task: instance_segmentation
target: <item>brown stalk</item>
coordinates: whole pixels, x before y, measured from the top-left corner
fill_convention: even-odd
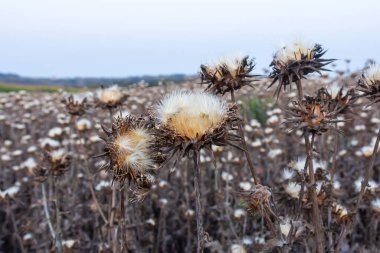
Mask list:
[[[204,249],[204,237],[203,218],[202,212],[201,197],[201,191],[200,187],[201,177],[201,173],[199,165],[199,155],[200,157],[199,151],[194,151],[193,155],[194,163],[194,184],[196,196],[196,210],[197,232],[197,253],[202,253]]]
[[[334,148],[333,159],[331,168],[330,173],[330,180],[329,191],[330,195],[329,198],[332,199],[333,190],[333,186],[334,178],[336,170],[336,164],[338,151],[339,145],[339,134],[337,133],[335,133]],[[330,227],[331,225],[332,209],[330,205],[328,208],[328,222],[327,226],[329,231],[331,231]],[[332,248],[333,246],[333,237],[332,232],[328,232],[328,236],[329,248]],[[337,124],[334,125],[337,126]]]
[[[361,185],[361,189],[358,196],[354,209],[353,209],[351,214],[356,215],[360,207],[361,202],[365,193],[366,188],[368,184],[368,182],[370,178],[371,172],[373,169],[376,158],[377,151],[379,147],[380,139],[380,127],[377,134],[376,140],[371,159],[370,163],[366,169],[364,178]],[[339,238],[335,248],[335,252],[339,252],[344,239],[345,239],[347,234],[349,234],[355,225],[356,221],[356,219],[352,219],[342,232]]]
[[[318,204],[317,196],[315,186],[316,183],[315,180],[313,165],[313,152],[314,138],[314,134],[312,134],[312,139],[310,144],[309,137],[309,133],[305,133],[305,145],[308,158],[309,175],[310,179],[309,185],[309,189],[311,193],[312,203],[312,212],[313,220],[317,251],[319,253],[323,253],[324,251],[324,241],[321,220],[320,212]]]
[[[112,184],[112,190],[111,205],[111,209],[109,217],[109,222],[108,222],[111,233],[112,242],[113,252],[116,252],[117,248],[117,236],[115,232],[114,231],[114,221],[116,210],[116,198],[117,200],[116,191],[116,185],[114,184]],[[113,111],[111,107],[109,107],[109,112],[110,118],[111,128],[112,130],[113,122]]]

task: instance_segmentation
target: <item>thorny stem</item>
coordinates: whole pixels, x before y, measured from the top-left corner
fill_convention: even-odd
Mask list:
[[[201,201],[200,182],[201,177],[200,175],[201,173],[199,165],[199,152],[195,151],[193,155],[194,163],[194,184],[196,196],[196,211],[197,231],[197,253],[203,253],[204,245],[204,238],[203,240],[204,234],[203,226],[202,209]]]
[[[370,178],[371,172],[373,169],[376,158],[377,151],[379,147],[380,139],[380,127],[377,134],[376,140],[371,159],[370,163],[366,169],[365,174],[364,180],[362,181],[360,193],[359,194],[354,208],[352,212],[353,215],[356,215],[360,207],[360,205]],[[347,234],[350,233],[353,228],[355,224],[356,219],[352,219],[350,223],[345,228],[342,232],[339,238],[335,248],[335,252],[339,252],[341,245],[346,237]]]
[[[244,153],[246,157],[248,165],[250,169],[252,176],[254,180],[254,184],[256,185],[259,183],[254,165],[250,155],[248,151],[248,147],[246,143],[244,133],[243,128],[241,123],[238,123],[239,133],[240,136],[242,140],[243,150],[244,148]],[[235,98],[234,91],[235,90],[231,89],[231,100],[234,104],[236,102]]]
[[[312,203],[312,211],[313,221],[315,232],[314,230],[315,235],[317,251],[319,253],[323,253],[324,251],[324,240],[322,232],[322,227],[321,220],[316,191],[315,185],[316,185],[313,166],[313,150],[314,138],[314,134],[313,132],[312,137],[311,144],[309,138],[309,133],[305,133],[305,143],[308,159],[309,174],[310,180],[309,189],[311,193]]]
[[[42,199],[43,203],[44,211],[48,225],[50,233],[53,239],[57,238],[56,237],[54,229],[52,225],[50,216],[48,208],[47,198],[46,195],[45,182],[43,182],[41,183],[42,195]]]

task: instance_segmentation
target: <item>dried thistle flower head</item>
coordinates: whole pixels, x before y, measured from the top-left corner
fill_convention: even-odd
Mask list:
[[[244,86],[250,86],[254,80],[253,78],[257,76],[249,74],[254,68],[255,65],[252,58],[250,60],[249,56],[245,56],[232,59],[228,59],[214,65],[201,65],[201,78],[203,83],[208,85],[205,90],[210,92],[214,94],[224,94],[233,90],[237,90]]]
[[[104,157],[106,155],[109,159],[108,169],[112,171],[114,180],[115,180],[123,184],[125,180],[132,181],[141,185],[150,182],[150,176],[147,180],[143,180],[153,173],[154,166],[156,161],[156,157],[152,147],[153,142],[153,138],[150,132],[148,123],[142,119],[131,116],[125,118],[119,117],[116,118],[111,130],[104,129],[107,135]]]
[[[380,67],[376,65],[372,64],[369,68],[364,71],[358,82],[358,85],[357,90],[362,92],[364,97],[365,97],[371,101],[372,102],[368,105],[371,105],[380,101]]]
[[[206,147],[211,150],[211,145],[222,146],[227,144],[234,145],[232,142],[238,140],[238,137],[230,132],[230,130],[236,130],[232,123],[239,121],[236,104],[227,104],[214,95],[203,92],[198,92],[180,91],[169,94],[163,98],[159,104],[155,107],[154,116],[158,123],[156,129],[157,145],[163,148],[167,148],[175,153],[181,150],[184,156],[188,151],[193,150],[199,151],[201,148]]]
[[[338,222],[342,223],[346,223],[350,218],[349,216],[348,209],[342,205],[337,203],[333,203],[332,206],[333,207],[332,210],[338,221]]]
[[[305,96],[302,101],[292,101],[292,105],[287,110],[287,111],[291,117],[286,119],[284,123],[289,126],[289,132],[290,132],[296,129],[302,130],[304,132],[310,132],[314,134],[320,134],[330,129],[338,131],[333,124],[342,121],[337,119],[340,110],[335,107],[331,106],[332,101],[329,96],[326,96],[326,90],[322,88],[317,93],[314,97],[309,96]]]
[[[325,95],[325,99],[329,102],[329,110],[334,111],[335,111],[339,114],[343,114],[351,112],[351,107],[353,107],[358,97],[354,88],[351,88],[347,90],[344,90],[344,86],[340,87],[339,86],[335,84],[326,89],[320,89],[319,93],[320,92],[322,96]]]
[[[127,97],[125,93],[121,90],[119,86],[115,85],[112,86],[107,88],[101,87],[96,93],[96,97],[100,106],[104,108],[113,108],[118,106],[122,104]]]
[[[251,189],[246,191],[242,191],[238,194],[247,202],[247,210],[252,214],[257,212],[258,211],[266,211],[266,210],[270,211],[270,199],[272,195],[268,187],[259,184],[251,187]]]
[[[44,161],[46,165],[45,166],[50,173],[54,176],[58,176],[62,175],[66,172],[69,167],[71,161],[71,157],[66,150],[61,148],[62,149],[54,150],[49,152],[45,152],[45,154]]]
[[[79,119],[76,123],[76,127],[79,132],[83,132],[91,129],[92,125],[91,121],[85,118],[81,118],[83,119]]]
[[[303,42],[295,42],[289,45],[284,46],[276,52],[270,65],[272,67],[272,71],[268,77],[273,79],[268,88],[278,82],[274,95],[278,98],[282,88],[285,90],[286,86],[290,85],[295,81],[299,94],[302,88],[298,82],[307,75],[314,72],[321,74],[321,71],[326,70],[324,67],[335,60],[331,59],[323,59],[321,58],[326,52],[320,44],[311,44]]]
[[[86,113],[87,109],[89,108],[89,104],[87,102],[87,98],[85,97],[81,100],[79,97],[71,95],[69,97],[62,100],[62,103],[65,104],[66,109],[69,114],[77,116],[80,116]]]

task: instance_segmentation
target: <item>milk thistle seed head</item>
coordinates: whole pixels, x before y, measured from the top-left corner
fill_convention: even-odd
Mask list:
[[[80,100],[72,95],[70,95],[70,96],[62,100],[62,102],[65,106],[68,113],[72,115],[79,116],[85,114],[89,107],[89,105],[87,102],[87,98],[85,97],[81,100]]]
[[[325,66],[334,61],[334,59],[323,59],[321,58],[326,52],[320,44],[310,44],[302,42],[293,42],[295,43],[283,47],[276,52],[270,65],[272,68],[269,78],[273,79],[268,88],[278,82],[274,95],[278,98],[282,88],[285,90],[286,86],[290,85],[294,82],[296,83],[299,94],[302,88],[300,86],[299,81],[309,74],[315,72],[321,74],[321,71],[328,71]]]
[[[122,184],[127,180],[135,182],[139,186],[145,185],[146,187],[151,186],[146,184],[150,180],[143,180],[154,174],[155,165],[158,160],[158,156],[156,156],[152,145],[153,143],[153,137],[150,132],[151,126],[149,122],[144,119],[131,116],[124,118],[116,117],[111,130],[103,128],[107,135],[106,141],[105,152],[102,156],[106,156],[109,160],[108,169],[112,172],[114,180],[115,180]]]
[[[201,74],[202,83],[208,85],[205,90],[211,93],[216,94],[224,94],[233,90],[237,90],[245,86],[251,86],[251,83],[257,80],[253,79],[258,75],[251,75],[250,73],[254,68],[255,65],[253,59],[250,59],[249,56],[242,57],[221,61],[220,63],[213,65],[201,65]]]
[[[298,129],[304,132],[309,132],[315,134],[320,134],[330,129],[338,131],[339,130],[335,128],[334,123],[343,121],[338,119],[337,118],[339,112],[336,108],[332,108],[331,103],[332,103],[325,89],[320,89],[315,96],[305,96],[302,101],[292,101],[292,105],[287,110],[288,114],[292,117],[287,118],[284,123],[289,126],[289,132]]]
[[[376,65],[372,64],[369,68],[364,71],[359,80],[357,90],[362,92],[364,94],[360,95],[367,98],[370,102],[369,106],[380,101],[380,67]]]
[[[127,97],[127,95],[116,85],[106,88],[105,89],[102,85],[101,88],[96,93],[96,98],[98,102],[98,105],[104,108],[108,108],[108,109],[117,107],[123,103]]]
[[[177,151],[181,151],[181,156],[188,154],[189,150],[199,151],[203,146],[211,150],[211,145],[222,146],[229,144],[235,146],[234,142],[241,139],[230,131],[236,130],[236,124],[239,120],[237,112],[237,106],[234,104],[227,104],[216,96],[206,92],[178,91],[165,96],[155,108],[153,116],[157,122],[157,126],[155,131],[157,146],[167,150],[173,151],[173,156]]]

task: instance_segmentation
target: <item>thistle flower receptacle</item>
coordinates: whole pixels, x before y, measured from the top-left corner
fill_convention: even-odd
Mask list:
[[[229,144],[234,145],[233,142],[239,138],[230,131],[236,129],[234,123],[238,121],[237,108],[235,104],[227,104],[214,95],[203,92],[189,92],[181,91],[179,92],[174,92],[164,97],[161,101],[155,108],[154,116],[158,122],[156,129],[157,145],[164,147],[168,147],[175,152],[182,151],[183,155],[187,154],[189,150],[194,150],[198,151],[205,146],[211,150],[211,145],[222,146]]]
[[[359,80],[357,90],[362,92],[363,94],[360,96],[368,98],[370,102],[369,106],[380,101],[380,67],[376,65],[370,65],[368,69],[364,71]]]
[[[286,86],[290,86],[294,82],[296,84],[299,95],[299,100],[303,99],[302,88],[300,81],[307,75],[314,72],[321,74],[321,71],[328,71],[325,66],[334,61],[334,59],[323,59],[321,58],[326,52],[320,44],[309,44],[302,42],[296,42],[288,46],[285,46],[276,52],[270,65],[272,68],[269,78],[273,79],[268,88],[278,82],[274,95],[278,98],[282,88],[285,90]]]
[[[96,93],[96,98],[99,106],[103,107],[104,108],[114,108],[120,105],[124,102],[127,97],[127,95],[121,90],[119,86],[115,85],[112,86],[107,88],[101,87]]]
[[[224,94],[233,90],[237,90],[245,86],[250,86],[255,79],[256,75],[251,75],[250,73],[254,68],[255,65],[253,59],[250,59],[249,56],[245,56],[241,58],[236,58],[232,60],[223,61],[218,64],[212,65],[201,65],[201,74],[202,83],[208,85],[205,90],[211,93],[216,94]]]
[[[116,117],[111,130],[104,129],[107,135],[106,141],[105,152],[102,156],[107,156],[109,159],[108,169],[112,172],[114,180],[118,181],[120,183],[124,183],[126,180],[135,182],[139,186],[150,186],[151,179],[149,180],[154,173],[154,167],[157,161],[157,157],[153,149],[153,138],[150,132],[150,128],[149,123],[144,121],[144,119],[129,116],[125,118],[120,117]]]
[[[313,134],[320,134],[330,129],[337,131],[334,123],[342,121],[337,118],[339,113],[344,108],[337,105],[333,106],[331,105],[334,101],[327,95],[326,90],[322,88],[317,93],[314,97],[309,96],[305,96],[302,101],[292,101],[292,105],[287,110],[288,114],[292,117],[286,119],[284,123],[289,126],[289,132],[298,129],[304,132],[309,132]]]

